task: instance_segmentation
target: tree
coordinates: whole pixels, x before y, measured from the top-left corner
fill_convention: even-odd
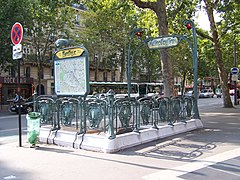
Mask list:
[[[104,0],[102,1],[95,0],[91,1],[83,1],[88,8],[88,12],[87,10],[84,17],[85,21],[85,29],[82,31],[81,36],[82,41],[89,51],[90,57],[95,64],[96,68],[95,76],[97,79],[97,72],[100,65],[105,68],[112,68],[113,72],[116,67],[121,67],[121,80],[124,80],[125,68],[126,64],[124,54],[126,49],[125,47],[127,39],[129,33],[133,28],[137,26],[137,20],[138,16],[135,11],[133,6],[128,1],[110,0]]]
[[[28,22],[27,27],[28,29],[27,34],[29,39],[28,40],[32,47],[34,54],[30,60],[30,61],[34,61],[37,63],[38,71],[38,93],[39,95],[44,92],[41,92],[41,81],[43,74],[43,63],[50,63],[52,53],[51,53],[54,48],[54,42],[59,38],[64,38],[71,39],[70,33],[71,28],[73,28],[73,24],[74,10],[70,5],[71,5],[69,1],[51,1],[37,0],[31,2],[30,6],[31,12],[27,18]]]
[[[3,0],[5,1],[0,1],[0,22],[1,30],[0,34],[1,38],[0,45],[0,72],[1,70],[5,71],[9,70],[10,67],[13,67],[13,64],[16,64],[17,61],[13,61],[12,58],[12,48],[11,44],[12,44],[10,37],[12,25],[16,22],[20,22],[24,28],[26,24],[27,23],[25,18],[29,15],[30,10],[29,8],[30,0]]]
[[[155,2],[150,1],[132,0],[138,7],[143,8],[147,8],[152,10],[156,13],[158,20],[158,30],[160,35],[168,35],[168,22],[167,18],[166,5],[165,0],[158,0]],[[169,50],[167,49],[160,49],[161,58],[162,62],[162,69],[164,88],[164,94],[167,96],[172,96],[174,91],[173,73],[172,64],[172,60],[170,57]]]
[[[221,43],[219,33],[220,30],[217,27],[217,25],[214,16],[214,10],[217,10],[218,7],[225,7],[225,9],[228,5],[228,3],[224,2],[222,3],[218,1],[204,0],[205,6],[210,24],[210,27],[212,36],[211,40],[212,39],[213,44],[216,55],[216,60],[219,74],[220,82],[221,80],[221,85],[223,92],[223,101],[224,107],[233,107],[230,97],[228,89],[228,78],[227,73],[223,59]],[[235,8],[231,9],[234,10],[234,9]],[[225,11],[226,13],[226,8]],[[228,11],[230,10],[229,8]]]
[[[190,80],[188,81],[193,82],[193,65],[192,54],[190,49],[188,43],[184,42],[182,42],[179,46],[174,48],[170,50],[171,56],[173,60],[173,68],[174,76],[176,77],[180,77],[182,78],[182,82],[178,82],[176,83],[181,83],[182,89],[181,94],[184,94],[186,80]]]

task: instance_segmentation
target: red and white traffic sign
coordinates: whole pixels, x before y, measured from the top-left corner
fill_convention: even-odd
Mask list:
[[[21,43],[23,35],[23,29],[21,24],[17,22],[13,25],[11,32],[11,39],[13,44],[16,45],[20,43]]]

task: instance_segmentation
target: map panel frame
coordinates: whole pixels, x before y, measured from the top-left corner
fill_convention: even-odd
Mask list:
[[[85,96],[88,94],[89,90],[89,71],[88,56],[87,51],[82,51],[85,53],[76,56],[76,54],[69,56],[62,57],[56,55],[61,54],[77,51],[82,48],[77,47],[71,48],[70,48],[62,50],[59,51],[55,53],[54,62],[54,79],[55,93],[60,96]]]

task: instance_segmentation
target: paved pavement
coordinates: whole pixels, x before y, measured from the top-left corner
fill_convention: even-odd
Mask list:
[[[30,146],[26,141],[26,136],[23,137],[23,147],[18,147],[18,136],[6,137],[12,140],[0,138],[0,180],[10,179],[25,180],[66,180],[79,179],[94,180],[98,179],[105,180],[120,180],[124,179],[131,180],[168,180],[173,179],[200,180],[219,180],[223,179],[234,180],[240,179],[240,109],[240,105],[233,108],[212,107],[200,114],[205,128],[201,129],[145,144],[131,148],[112,154],[108,154],[56,146],[52,145],[40,144],[38,149],[30,148]]]

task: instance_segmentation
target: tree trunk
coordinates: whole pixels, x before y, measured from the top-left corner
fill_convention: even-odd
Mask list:
[[[171,96],[173,96],[174,83],[173,78],[173,65],[172,60],[170,57],[168,49],[160,49],[160,53],[162,62],[162,69],[164,88],[164,95],[168,97]],[[166,9],[165,0],[158,0],[157,3],[157,9],[156,13],[158,18],[158,26],[159,34],[162,35],[168,35],[168,26]]]
[[[138,7],[143,8],[148,8],[152,10],[156,13],[158,20],[158,27],[159,35],[168,35],[168,24],[167,17],[165,0],[157,0],[157,2],[152,2],[148,1],[146,2],[139,0],[132,0]],[[166,49],[160,49],[160,53],[162,62],[162,69],[164,88],[164,95],[170,97],[168,96],[173,96],[174,88],[173,72],[172,59],[170,58],[169,51]]]
[[[120,81],[122,82],[126,79],[125,74],[125,69],[126,71],[125,64],[126,66],[125,57],[126,56],[125,52],[123,52],[120,60],[121,71],[120,72]]]
[[[185,89],[186,75],[186,71],[185,73],[184,71],[183,78],[181,85],[182,86],[181,91],[181,95],[184,95]]]
[[[217,31],[213,13],[213,4],[208,0],[204,0],[206,7],[207,12],[210,23],[210,26],[213,38],[214,45],[214,49],[216,54],[216,58],[219,75],[220,80],[222,89],[223,97],[223,103],[225,108],[232,108],[233,106],[229,93],[228,83],[227,85],[228,80],[227,71],[226,71],[222,57],[222,52],[220,47],[221,47],[219,42],[218,31]]]

